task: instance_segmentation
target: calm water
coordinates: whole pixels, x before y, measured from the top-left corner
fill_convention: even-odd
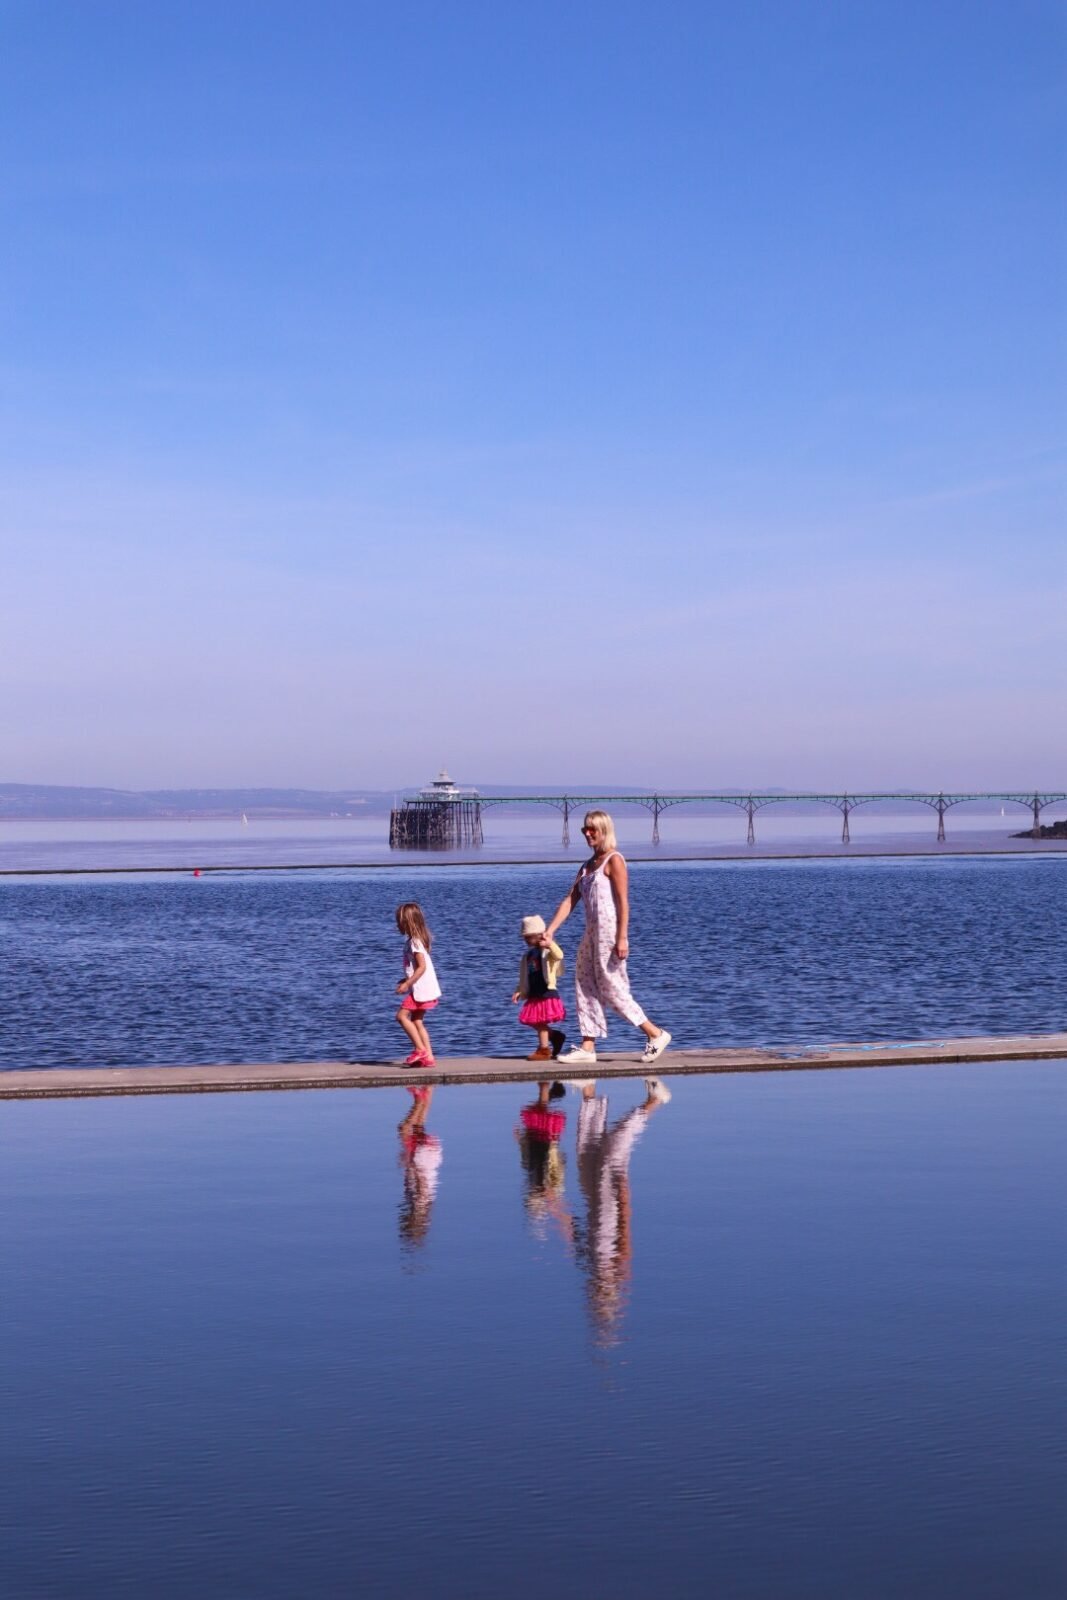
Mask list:
[[[521,947],[516,930],[524,913],[550,911],[570,885],[570,869],[559,866],[481,866],[322,873],[2,880],[0,888],[0,1066],[40,1066],[395,1057],[402,1038],[392,1018],[401,952],[392,910],[415,893],[426,908],[446,997],[431,1022],[438,1053],[517,1053],[530,1043],[509,1002]],[[776,1044],[1054,1031],[1065,1026],[1067,856],[1042,855],[1021,859],[966,857],[850,862],[634,865],[631,981],[647,1012],[670,1027],[678,1045]],[[563,928],[571,972],[580,911]],[[637,1037],[619,1022],[609,1043],[621,1049]]]
[[[561,844],[562,818],[547,806],[537,815],[517,815],[491,808],[484,813],[485,843],[480,849],[437,853],[389,851],[387,817],[254,821],[243,827],[239,821],[87,822],[0,819],[0,871],[83,870],[221,866],[395,864],[426,865],[428,860],[580,860],[581,852],[576,820],[572,822],[573,845],[568,851]],[[812,815],[784,814],[772,807],[757,814],[755,848],[746,847],[746,819],[738,809],[724,806],[718,814],[694,815],[683,808],[668,810],[660,820],[661,845],[652,846],[650,814],[638,809],[616,808],[619,843],[631,856],[670,858],[814,854],[844,857],[864,852],[951,854],[962,851],[1067,853],[1067,841],[1016,839],[1013,834],[1029,826],[1029,812],[1009,805],[1005,817],[964,804],[948,813],[946,843],[937,845],[935,813],[922,805],[896,814],[877,807],[859,807],[851,817],[852,845],[841,846],[841,815],[828,805]],[[1067,814],[1067,806],[1059,803],[1042,814],[1045,823]]]
[[[529,1086],[438,1088],[421,1130],[396,1131],[412,1100],[404,1090],[4,1105],[0,1126],[1,1538],[5,1592],[18,1600],[167,1597],[530,1596],[728,1596],[732,1600],[1059,1600],[1067,1583],[1062,1517],[1065,1495],[1063,1135],[1067,1062],[676,1080],[672,1103],[642,1112],[640,1083],[611,1085],[609,1105],[567,1097],[558,1142],[548,1150],[516,1136]],[[948,900],[920,915],[915,886],[889,875],[902,941],[938,926]],[[958,881],[955,904],[986,920],[1018,880]],[[988,966],[1026,972],[987,925]],[[335,920],[313,893],[303,915],[324,922],[323,958]],[[145,939],[144,913],[122,900],[132,947]],[[808,879],[809,892],[872,896],[850,874],[845,891]],[[84,903],[66,902],[73,938],[86,939]],[[945,980],[932,954],[918,993]],[[1051,876],[1033,872],[1031,893],[1049,894]],[[782,963],[795,1002],[804,991]]]

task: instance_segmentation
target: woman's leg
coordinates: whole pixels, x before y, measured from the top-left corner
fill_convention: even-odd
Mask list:
[[[604,1038],[607,1033],[606,1019],[600,996],[596,968],[591,941],[583,939],[578,949],[575,976],[576,1006],[578,1027],[581,1035],[583,1048],[593,1051],[597,1038]]]
[[[615,1003],[615,1009],[642,1032],[649,1041],[658,1040],[665,1031],[649,1020],[627,989],[628,1007],[621,1004]]]
[[[667,1031],[650,1021],[631,993],[625,964],[612,957],[604,960],[601,973],[601,992],[606,1003],[641,1031],[647,1040],[641,1060],[648,1064],[657,1059],[669,1045],[672,1037]]]
[[[600,951],[599,991],[604,1002],[612,1007],[620,1016],[652,1037],[659,1031],[647,1018],[643,1010],[631,994],[626,964],[613,955],[613,941]]]

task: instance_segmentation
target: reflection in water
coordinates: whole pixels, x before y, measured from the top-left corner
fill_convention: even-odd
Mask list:
[[[0,1282],[18,1286],[0,1307],[4,1593],[13,1600],[349,1600],[452,1600],[669,1600],[1047,1600],[1064,1595],[1062,1378],[1066,1062],[1062,1061],[687,1078],[629,1155],[634,1220],[631,1300],[612,1347],[587,1336],[586,1273],[551,1219],[539,1243],[522,1198],[530,1185],[513,1135],[536,1084],[438,1086],[422,1124],[449,1146],[423,1248],[399,1243],[398,1207],[426,1222],[429,1178],[397,1137],[415,1079],[372,1091],[22,1102],[0,1117]],[[587,1217],[575,1150],[580,1099],[574,1094],[547,1107],[568,1117],[554,1156],[544,1158],[545,1200]],[[587,1108],[586,1150],[647,1096],[639,1078],[604,1085],[609,1114]]]
[[[554,1221],[568,1243],[573,1239],[573,1222],[564,1200],[565,1171],[566,1161],[559,1144],[566,1126],[566,1114],[551,1104],[566,1095],[561,1083],[544,1081],[538,1084],[538,1098],[522,1109],[516,1136],[527,1184],[524,1199],[528,1217],[536,1234],[544,1238],[549,1221]]]
[[[633,1149],[656,1109],[670,1100],[670,1093],[657,1078],[647,1079],[645,1100],[609,1127],[607,1096],[597,1096],[595,1080],[582,1083],[577,1128],[577,1170],[585,1207],[585,1219],[576,1219],[567,1205],[565,1194],[566,1158],[560,1145],[566,1128],[566,1114],[553,1103],[565,1094],[561,1083],[540,1082],[537,1099],[523,1107],[516,1132],[526,1183],[524,1199],[527,1215],[537,1237],[544,1238],[552,1222],[586,1274],[588,1302],[594,1338],[602,1348],[619,1342],[631,1271],[632,1249],[632,1203],[628,1169]]]
[[[594,1338],[602,1348],[617,1344],[621,1336],[621,1320],[625,1309],[632,1261],[632,1206],[628,1166],[635,1145],[653,1112],[672,1097],[658,1079],[647,1079],[645,1100],[609,1128],[607,1096],[597,1096],[595,1082],[584,1083],[578,1119],[577,1146],[578,1177],[586,1203],[586,1219],[575,1226],[577,1257],[587,1275],[587,1293]]]
[[[404,1176],[404,1194],[399,1210],[399,1231],[402,1244],[411,1249],[419,1248],[426,1240],[443,1155],[440,1140],[426,1130],[425,1124],[434,1094],[434,1086],[410,1088],[413,1102],[410,1110],[397,1127],[400,1138],[400,1162]]]
[[[597,1094],[595,1081],[582,1082],[577,1124],[577,1169],[585,1216],[576,1216],[566,1202],[567,1159],[561,1146],[568,1118],[559,1103],[566,1093],[561,1082],[539,1081],[537,1097],[522,1108],[515,1133],[525,1180],[524,1207],[534,1235],[544,1240],[553,1226],[585,1275],[589,1312],[595,1343],[604,1348],[618,1344],[628,1295],[632,1257],[632,1205],[629,1166],[633,1150],[654,1112],[672,1098],[670,1092],[657,1078],[648,1078],[644,1101],[609,1125],[608,1097]],[[398,1126],[404,1192],[399,1211],[400,1243],[412,1253],[426,1242],[443,1153],[439,1139],[425,1128],[434,1093],[434,1087],[410,1087],[413,1105]]]

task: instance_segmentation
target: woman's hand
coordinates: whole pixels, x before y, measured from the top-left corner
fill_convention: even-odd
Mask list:
[[[616,939],[614,949],[614,953],[621,962],[627,959],[629,951],[629,941],[627,936],[621,936]]]

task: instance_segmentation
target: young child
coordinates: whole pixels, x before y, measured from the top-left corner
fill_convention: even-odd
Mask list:
[[[541,915],[524,917],[521,926],[521,934],[528,948],[521,960],[518,986],[512,997],[512,1002],[526,1001],[519,1014],[520,1023],[537,1029],[538,1047],[526,1058],[532,1061],[550,1060],[557,1056],[565,1040],[565,1033],[548,1025],[565,1019],[566,1009],[557,992],[557,983],[563,969],[564,959],[562,948],[552,941],[542,947],[545,924]]]
[[[396,993],[404,997],[395,1019],[405,1031],[413,1047],[405,1062],[409,1066],[433,1067],[435,1063],[430,1037],[425,1024],[426,1013],[437,1006],[442,993],[430,955],[432,939],[419,904],[407,901],[398,907],[396,913],[396,927],[405,936],[404,959],[405,978],[396,986]]]

